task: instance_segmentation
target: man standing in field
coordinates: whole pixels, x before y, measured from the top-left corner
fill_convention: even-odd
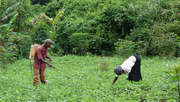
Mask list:
[[[44,44],[41,45],[37,48],[35,58],[34,57],[33,70],[34,76],[33,81],[33,85],[37,85],[39,82],[39,81],[38,77],[40,73],[40,77],[41,83],[45,83],[44,84],[46,83],[45,77],[45,73],[46,63],[49,67],[53,67],[50,63],[46,62],[45,58],[48,58],[51,62],[52,60],[52,58],[48,57],[47,54],[48,48],[51,46],[52,42],[50,39],[46,39]]]
[[[140,56],[139,56],[135,54],[135,55],[130,56],[126,61],[124,61],[122,65],[118,66],[117,65],[114,69],[114,74],[115,72],[116,76],[114,79],[112,84],[114,84],[118,78],[120,74],[121,75],[124,74],[128,74],[128,80],[131,81],[137,81],[142,80],[141,72],[140,68],[141,64],[141,60]]]

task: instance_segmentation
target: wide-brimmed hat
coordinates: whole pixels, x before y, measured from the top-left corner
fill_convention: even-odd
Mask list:
[[[115,72],[118,76],[119,75],[123,74],[123,70],[121,66],[116,66],[114,69],[114,74]]]

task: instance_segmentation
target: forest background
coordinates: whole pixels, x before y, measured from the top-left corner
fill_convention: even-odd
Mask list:
[[[142,56],[161,56],[176,57],[180,56],[180,0],[92,0],[94,1],[86,0],[17,0],[0,0],[0,57],[1,55],[0,64],[2,66],[13,61],[24,58],[28,58],[31,44],[43,44],[45,39],[50,38],[53,42],[53,43],[49,51],[51,55],[58,56],[66,55],[68,54],[85,55],[89,54],[107,56],[120,55],[127,56],[136,53]]]

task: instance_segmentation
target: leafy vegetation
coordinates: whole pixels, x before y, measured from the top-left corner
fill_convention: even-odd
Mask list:
[[[180,0],[0,0],[0,87],[0,101],[86,101],[143,101],[158,101],[162,102],[167,101],[180,101],[179,97],[180,83],[179,71],[180,41]],[[33,76],[30,72],[29,65],[29,60],[23,58],[28,58],[31,44],[37,43],[42,44],[46,38],[50,38],[53,42],[49,51],[50,55],[62,56],[64,57],[54,57],[53,65],[57,67],[56,69],[47,68],[47,84],[43,85],[38,85],[37,88],[31,85]],[[117,83],[112,86],[111,83],[114,77],[114,74],[112,70],[115,65],[121,64],[123,60],[134,53],[138,53],[140,56],[144,56],[142,62],[142,67],[143,81],[130,83],[130,82],[126,80],[126,76],[121,76]],[[110,57],[97,57],[106,55]],[[85,56],[74,56],[76,55],[87,55]]]
[[[89,46],[88,52],[104,55],[110,55],[114,54],[117,50],[116,50],[119,45],[113,45],[118,42],[118,39],[122,39],[131,41],[137,44],[141,44],[141,45],[135,45],[133,50],[138,49],[138,46],[141,46],[140,52],[145,55],[175,56],[179,56],[179,33],[178,24],[179,2],[177,1],[157,0],[159,1],[148,0],[143,2],[141,1],[116,1],[118,0],[110,1],[88,1],[84,0],[83,2],[76,0],[72,2],[69,1],[68,4],[62,2],[64,1],[58,0],[59,4],[61,3],[62,7],[67,10],[66,11],[63,18],[61,22],[59,22],[58,28],[56,32],[58,36],[55,39],[56,44],[59,44],[63,50],[71,54],[73,51],[73,45],[71,47],[70,36],[75,33],[88,33],[92,36],[96,36],[96,38],[100,38],[98,42],[95,42],[99,47],[95,49],[92,49],[96,47],[91,47],[91,43]],[[51,6],[53,6],[55,1],[53,1]],[[165,47],[166,50],[165,53],[163,52]],[[164,41],[158,40],[159,39],[164,39]],[[127,49],[122,50],[129,50],[128,46]],[[170,48],[172,52],[168,51]],[[49,2],[49,7],[51,4]],[[92,39],[95,41],[97,39]],[[120,51],[116,53],[121,53]]]
[[[29,0],[24,0],[23,2],[19,2],[16,0],[3,0],[1,1],[2,5],[0,8],[0,47],[0,52],[1,50],[0,57],[1,57],[0,62],[1,62],[0,64],[4,66],[8,63],[16,60],[17,59],[22,59],[20,58],[25,57],[29,54],[28,53],[27,51],[29,51],[28,46],[30,45],[31,41],[31,40],[28,30],[29,32],[29,24],[27,23],[26,22],[30,16],[31,12],[29,10],[30,2],[28,3],[27,1]]]
[[[169,81],[170,83],[168,87],[168,88],[172,91],[168,93],[172,96],[175,94],[178,94],[176,95],[180,96],[180,64],[175,63],[173,66],[173,70],[168,70],[164,72],[168,73],[167,78],[169,78]],[[180,101],[180,97],[178,97],[177,101]],[[176,93],[177,92],[179,93]]]
[[[47,4],[50,0],[30,0],[32,3],[34,5],[39,3],[39,4],[43,5]]]
[[[0,68],[0,102],[13,101],[49,101],[53,102],[62,101],[103,101],[107,102],[112,101],[125,101],[129,102],[136,101],[145,101],[149,102],[155,101],[162,102],[166,101],[169,102],[178,101],[179,93],[179,84],[178,80],[180,80],[179,73],[179,63],[178,65],[179,58],[168,59],[165,57],[142,57],[141,69],[143,80],[139,82],[131,82],[127,80],[127,75],[120,76],[116,83],[112,86],[112,82],[115,76],[113,70],[114,66],[119,65],[126,59],[122,57],[118,56],[110,57],[86,56],[82,56],[69,55],[61,57],[52,57],[53,59],[52,63],[57,69],[47,67],[46,72],[46,78],[47,82],[45,85],[40,83],[37,87],[33,86],[33,76],[30,69],[29,64],[30,60],[26,59],[19,60],[14,63],[8,65],[6,69]],[[176,66],[173,65],[176,64]]]
[[[94,1],[84,0],[83,1],[75,0],[71,1],[71,0],[25,0],[22,1],[18,0],[1,0],[0,13],[0,27],[1,31],[0,36],[0,42],[2,49],[6,50],[2,56],[10,52],[16,54],[7,59],[8,61],[11,57],[15,57],[15,59],[20,59],[24,57],[28,56],[29,50],[31,44],[36,43],[42,44],[46,38],[51,38],[53,41],[53,45],[51,48],[51,52],[55,55],[76,54],[83,55],[89,53],[100,55],[107,55],[122,54],[126,51],[133,51],[142,55],[149,56],[159,55],[160,56],[165,56],[178,57],[180,54],[180,34],[179,28],[180,10],[180,4],[178,0],[171,1],[169,0],[146,0],[142,2],[141,0],[119,0],[98,0]],[[79,38],[83,38],[85,34],[89,36],[85,43],[76,43],[73,41],[78,41]],[[79,37],[74,37],[74,34],[80,34]],[[127,42],[133,42],[129,43],[130,47],[126,46]],[[130,56],[132,52],[130,52],[125,54]],[[121,43],[125,45],[117,45]]]

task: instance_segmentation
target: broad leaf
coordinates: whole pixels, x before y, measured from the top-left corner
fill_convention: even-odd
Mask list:
[[[11,20],[10,20],[9,24],[11,24],[16,18],[18,14],[19,13],[15,14]],[[10,26],[7,26],[3,31],[4,32],[8,32],[6,31],[10,29]]]
[[[10,26],[10,24],[2,24],[1,26],[0,24],[0,29],[4,28],[8,26]]]
[[[0,17],[4,17],[10,12],[15,9],[15,8],[21,4],[19,1],[18,3],[17,3],[6,9],[6,10]]]
[[[58,20],[62,13],[63,12],[59,10],[57,15],[56,16],[53,21],[53,26],[55,26],[58,21]]]

